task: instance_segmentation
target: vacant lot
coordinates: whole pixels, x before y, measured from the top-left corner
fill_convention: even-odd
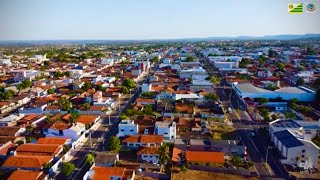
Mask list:
[[[178,173],[172,175],[172,180],[244,180],[248,179],[251,180],[258,180],[258,178],[248,178],[241,176],[227,174],[221,173],[216,173],[200,171],[192,170],[188,170],[186,171],[182,171]]]
[[[231,126],[220,124],[219,125],[215,124],[211,126],[212,134],[212,138],[215,140],[233,140],[237,139],[236,133],[235,129]]]

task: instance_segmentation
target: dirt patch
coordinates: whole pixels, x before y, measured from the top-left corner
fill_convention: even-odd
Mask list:
[[[248,178],[241,176],[228,174],[220,173],[207,172],[201,171],[192,170],[188,170],[186,171],[182,171],[178,173],[173,174],[172,176],[172,180],[247,180],[245,179],[253,180],[257,180],[259,179],[254,177]]]

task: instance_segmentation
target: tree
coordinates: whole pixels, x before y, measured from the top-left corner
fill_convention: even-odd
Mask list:
[[[305,84],[305,82],[303,78],[299,78],[297,81],[297,85],[300,86]]]
[[[141,95],[141,97],[146,98],[153,98],[154,94],[153,92],[142,92]]]
[[[260,104],[264,104],[269,102],[270,101],[266,98],[257,98],[257,100]]]
[[[65,98],[62,98],[58,100],[58,103],[62,110],[63,111],[68,111],[72,108],[72,104],[69,100]]]
[[[83,86],[80,88],[86,91],[92,88],[92,84],[88,82],[85,82]]]
[[[266,108],[262,108],[261,110],[260,108],[260,113],[262,117],[266,120],[269,120],[269,112]]]
[[[102,53],[100,52],[96,54],[95,57],[98,58],[104,58],[106,56]]]
[[[164,143],[166,144],[164,144],[160,147],[159,154],[159,161],[161,166],[160,168],[160,172],[163,172],[163,167],[171,160],[170,149],[168,145],[169,144]]]
[[[71,77],[71,72],[69,71],[67,71],[63,74],[67,77]]]
[[[155,111],[154,113],[154,106],[150,104],[146,105],[143,107],[143,108],[142,112],[146,115],[154,115]]]
[[[90,109],[90,104],[89,103],[86,103],[82,104],[81,108],[82,106],[82,110],[86,111]]]
[[[50,61],[44,61],[43,65],[47,67],[50,65]]]
[[[85,161],[87,165],[91,166],[94,162],[94,158],[95,159],[93,154],[89,153],[86,155],[86,157]]]
[[[47,162],[49,163],[46,163],[42,166],[46,169],[50,169],[53,165],[53,163],[51,162]]]
[[[56,73],[55,71],[54,77],[57,78],[65,76],[64,75],[61,71],[57,71]]]
[[[122,85],[128,88],[129,89],[135,88],[136,87],[136,83],[131,79],[128,79],[128,78],[124,80]]]
[[[129,119],[128,116],[124,115],[121,115],[120,118],[120,119],[124,120],[122,119]]]
[[[68,150],[72,149],[67,145],[63,145],[63,153],[66,153],[70,151]]]
[[[283,63],[277,63],[277,68],[281,70],[283,70],[285,66],[284,65]]]
[[[72,174],[72,173],[75,169],[75,165],[69,162],[63,162],[62,164],[61,171],[63,175],[68,176]]]
[[[54,94],[55,93],[54,89],[48,89],[48,94]]]
[[[153,63],[157,63],[159,60],[159,58],[158,57],[154,57],[152,60]]]
[[[315,50],[313,48],[309,47],[307,49],[307,54],[310,55],[316,55],[317,54]]]
[[[113,138],[112,136],[109,142],[108,147],[109,150],[117,153],[119,152],[121,148],[121,144],[120,139],[114,136]]]
[[[125,86],[121,86],[121,93],[125,94],[129,94],[129,89]]]
[[[210,80],[213,84],[219,85],[221,81],[221,78],[217,76],[212,76],[211,75]]]
[[[70,118],[71,122],[74,123],[76,122],[79,117],[80,116],[78,112],[72,112]]]
[[[276,114],[272,114],[271,118],[273,119],[271,120],[276,120],[278,118]]]
[[[240,69],[241,68],[245,68],[246,66],[246,65],[250,64],[250,60],[247,58],[243,58],[239,64]]]
[[[239,167],[243,166],[244,165],[244,161],[238,156],[234,156],[231,158],[231,162],[234,166]]]
[[[218,94],[214,93],[209,93],[205,95],[205,99],[210,100],[212,100],[217,101],[219,98]]]
[[[317,78],[314,82],[313,84],[316,89],[320,89],[320,78]]]
[[[190,56],[189,55],[186,59],[186,62],[194,62],[194,57]]]
[[[96,89],[100,91],[106,91],[106,88],[104,87],[100,84],[98,85],[97,85]]]

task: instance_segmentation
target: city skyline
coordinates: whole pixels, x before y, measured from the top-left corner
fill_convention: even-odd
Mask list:
[[[275,0],[267,1],[260,1],[246,0],[241,2],[230,0],[224,2],[203,0],[201,1],[190,0],[173,2],[166,0],[157,3],[144,0],[131,2],[133,1],[124,0],[119,2],[103,1],[97,0],[93,2],[77,1],[40,1],[31,0],[26,2],[18,0],[0,2],[0,22],[2,26],[0,37],[0,41],[15,40],[137,40],[170,39],[197,38],[218,37],[257,36],[271,35],[294,34],[319,34],[320,30],[316,24],[320,20],[319,11],[297,15],[288,14],[287,7],[289,3],[301,3],[301,1],[280,1]]]

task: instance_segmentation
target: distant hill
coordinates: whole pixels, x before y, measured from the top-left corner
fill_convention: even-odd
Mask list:
[[[303,35],[275,35],[257,36],[247,36],[229,37],[209,37],[206,39],[213,40],[289,40],[306,39],[315,39],[320,38],[320,34],[305,34]]]

